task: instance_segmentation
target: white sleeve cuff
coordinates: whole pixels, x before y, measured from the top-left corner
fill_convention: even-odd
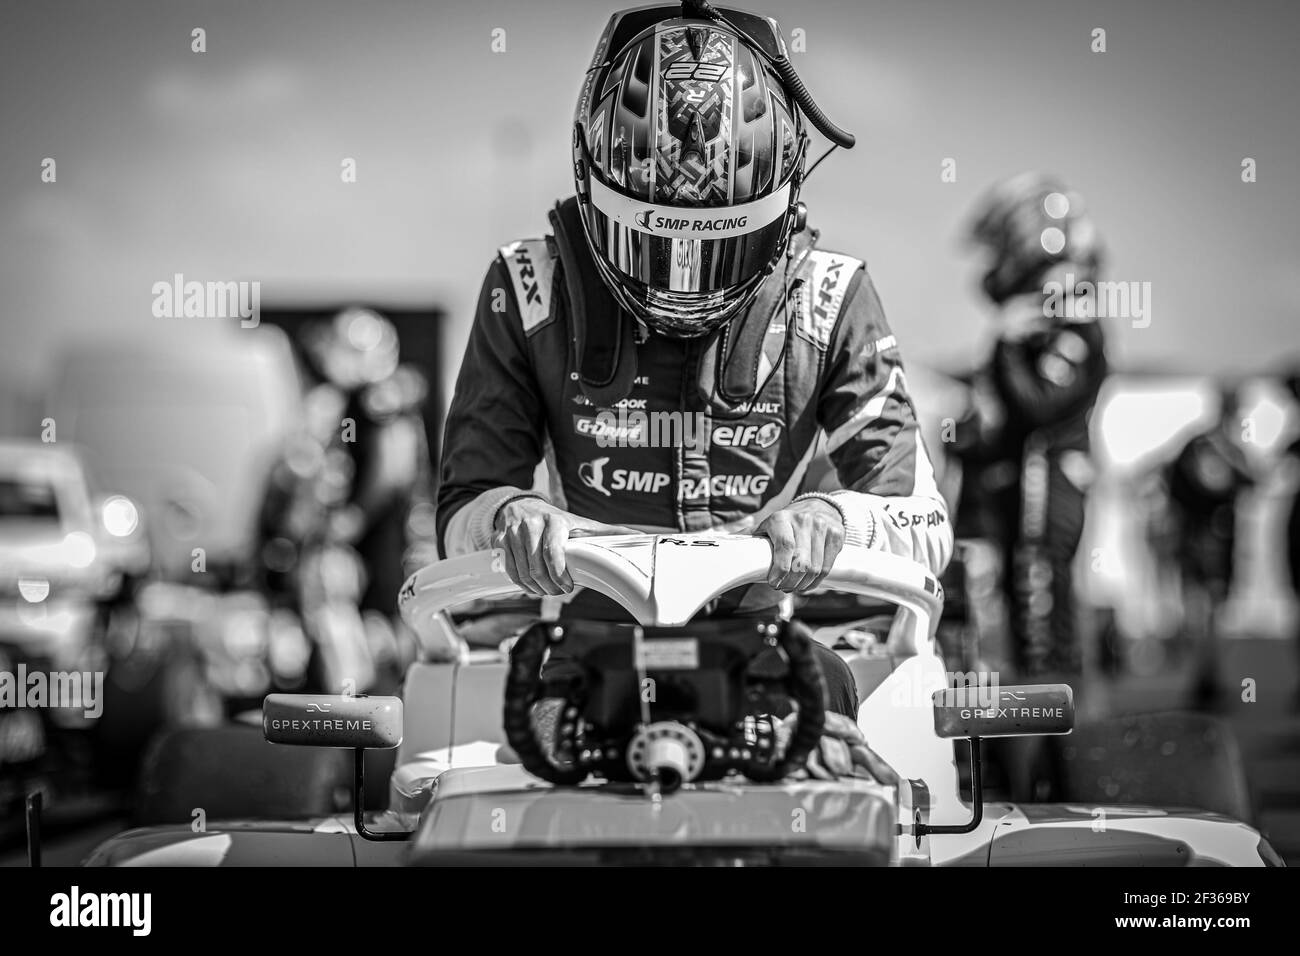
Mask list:
[[[880,537],[877,533],[877,521],[875,513],[866,501],[865,496],[854,492],[837,491],[828,494],[840,508],[845,520],[845,544],[870,548],[876,547]]]
[[[503,505],[512,499],[522,497],[536,497],[542,500],[548,500],[543,493],[511,486],[501,486],[482,493],[455,513],[448,524],[444,541],[444,553],[450,557],[491,549],[496,514]]]
[[[906,496],[882,496],[845,490],[832,492],[850,518],[846,523],[846,542],[856,544],[906,557],[925,565],[936,575],[942,573],[951,556],[953,548],[953,532],[946,506],[941,498],[918,495]]]

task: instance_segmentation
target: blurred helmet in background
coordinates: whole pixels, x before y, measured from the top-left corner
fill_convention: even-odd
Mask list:
[[[801,225],[798,199],[807,142],[799,111],[760,50],[777,57],[785,48],[774,20],[728,10],[727,15],[745,35],[720,22],[681,16],[680,6],[643,8],[614,15],[603,34],[581,92],[574,122],[575,178],[585,235],[599,272],[619,303],[654,331],[690,338],[715,330],[749,304]]]
[[[304,346],[310,358],[325,379],[343,390],[352,391],[388,378],[397,369],[400,345],[396,329],[389,320],[372,309],[349,306],[327,321],[316,322],[304,332]]]
[[[1042,291],[1046,274],[1058,265],[1069,265],[1077,281],[1097,281],[1104,260],[1103,244],[1080,195],[1052,176],[1029,171],[998,183],[979,201],[968,238],[988,250],[992,263],[981,281],[985,293],[998,305],[1017,295]]]

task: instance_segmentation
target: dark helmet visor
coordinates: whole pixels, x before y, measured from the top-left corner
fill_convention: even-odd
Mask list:
[[[767,197],[749,203],[717,208],[679,207],[648,203],[621,195],[593,177],[589,180],[590,200],[585,207],[593,249],[610,268],[638,285],[665,292],[711,294],[740,287],[762,273],[779,254],[790,208],[789,182]]]

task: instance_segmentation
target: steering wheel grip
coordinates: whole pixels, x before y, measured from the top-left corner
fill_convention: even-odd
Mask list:
[[[815,641],[806,625],[795,621],[784,621],[779,626],[777,639],[789,662],[789,690],[798,707],[796,724],[786,749],[780,760],[767,763],[751,762],[745,769],[745,776],[757,782],[772,782],[782,779],[803,767],[809,756],[819,744],[825,725],[825,699],[824,682],[814,649]]]
[[[511,650],[504,697],[503,727],[508,743],[518,756],[521,764],[532,775],[557,785],[577,785],[588,776],[586,769],[557,767],[547,756],[534,732],[531,712],[541,693],[541,667],[548,643],[548,627],[539,623],[528,628],[517,639]]]

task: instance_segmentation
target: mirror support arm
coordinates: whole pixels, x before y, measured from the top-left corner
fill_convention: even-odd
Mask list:
[[[915,827],[915,832],[918,839],[923,836],[932,834],[947,835],[966,834],[974,831],[982,824],[983,815],[982,777],[979,738],[972,737],[968,739],[970,750],[971,765],[972,817],[966,824],[950,825],[932,825],[918,822]]]
[[[396,830],[372,830],[367,827],[364,817],[364,761],[366,749],[357,747],[354,751],[353,800],[354,822],[358,835],[369,841],[378,842],[403,841],[409,840],[412,831]]]

